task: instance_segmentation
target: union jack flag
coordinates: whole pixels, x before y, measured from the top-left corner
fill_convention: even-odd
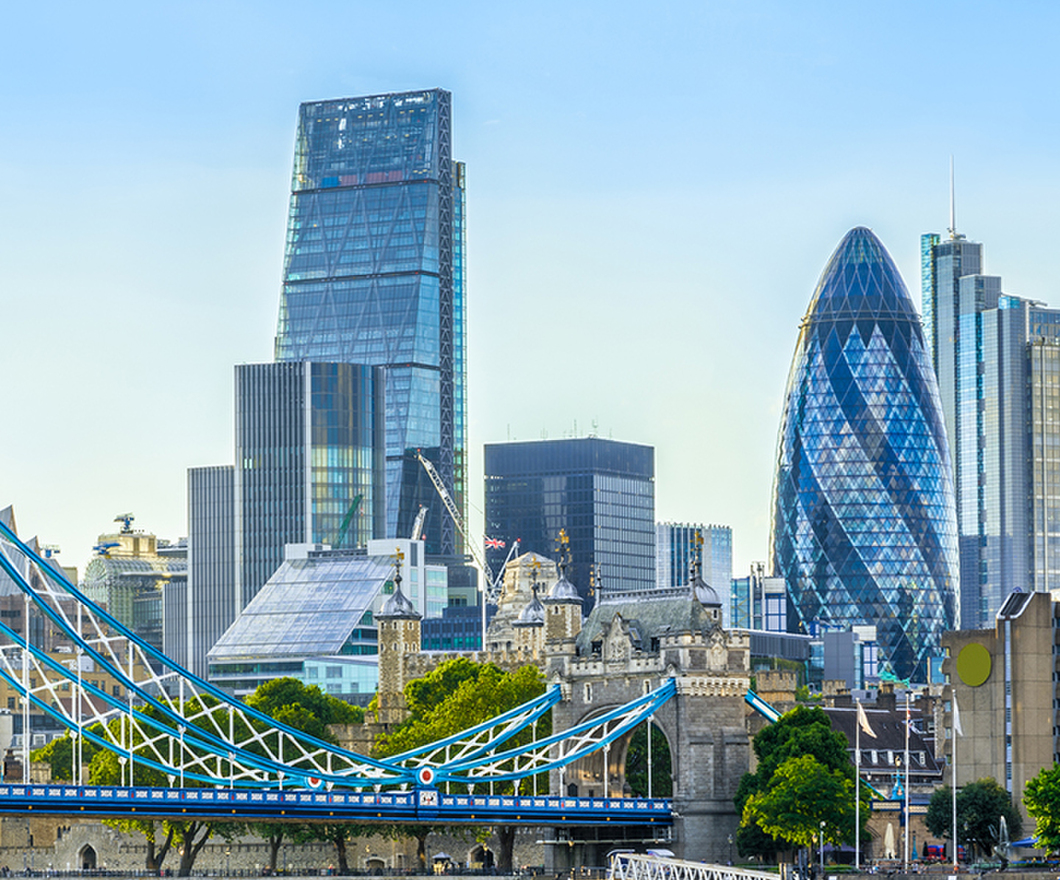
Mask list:
[[[485,537],[484,540],[484,544],[486,548],[495,549],[503,549],[506,545],[504,540]]]

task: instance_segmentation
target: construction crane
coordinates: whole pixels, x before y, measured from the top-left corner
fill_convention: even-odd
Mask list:
[[[424,505],[420,505],[420,509],[417,513],[410,535],[410,539],[414,541],[422,539],[425,520],[428,511],[428,507]]]
[[[427,473],[456,527],[462,536],[475,564],[481,571],[484,583],[484,604],[497,604],[503,584],[504,568],[517,552],[519,541],[514,542],[498,575],[494,575],[477,543],[471,540],[462,517],[434,465],[417,450],[417,458]]]
[[[335,537],[331,543],[334,549],[339,549],[347,537],[350,526],[363,500],[363,494],[358,494],[353,500],[336,533]]]

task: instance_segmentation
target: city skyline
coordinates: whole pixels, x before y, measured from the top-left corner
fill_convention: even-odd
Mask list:
[[[0,256],[6,279],[4,356],[10,409],[28,414],[1,446],[6,492],[26,531],[63,546],[62,562],[83,571],[95,539],[118,511],[134,510],[138,525],[168,539],[185,534],[185,470],[227,460],[232,446],[232,364],[269,361],[279,293],[293,131],[298,103],[313,99],[441,86],[454,94],[455,153],[469,164],[469,481],[473,530],[481,523],[483,443],[590,432],[657,448],[657,520],[724,522],[733,528],[733,574],[766,555],[772,458],[792,338],[824,252],[849,226],[863,222],[888,242],[906,279],[917,277],[920,233],[945,225],[949,154],[957,156],[957,227],[991,248],[986,272],[1002,275],[1012,295],[1055,302],[1047,254],[1060,182],[1049,166],[1056,125],[1048,88],[1057,66],[1043,40],[1054,10],[968,5],[958,22],[927,11],[788,10],[778,3],[750,7],[673,5],[647,24],[612,7],[554,8],[569,27],[557,29],[518,11],[460,16],[426,13],[395,41],[368,41],[351,55],[291,43],[288,18],[266,7],[252,21],[226,10],[205,26],[197,10],[67,9],[58,26],[31,9],[13,10],[12,27],[27,36],[0,63],[8,128],[0,138],[6,205]],[[956,80],[975,97],[977,121],[926,97]],[[354,13],[316,3],[337,44]],[[385,34],[395,14],[360,10],[357,27]],[[970,50],[989,32],[994,65],[984,72]],[[978,137],[982,117],[1007,131],[1004,140]]]

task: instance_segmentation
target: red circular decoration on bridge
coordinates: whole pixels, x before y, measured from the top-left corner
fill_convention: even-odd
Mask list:
[[[428,785],[432,784],[435,778],[435,770],[431,767],[422,767],[418,772],[418,781],[423,785]]]
[[[322,779],[315,777],[308,777],[306,780],[307,784],[312,788],[317,789],[321,787],[323,783]]]

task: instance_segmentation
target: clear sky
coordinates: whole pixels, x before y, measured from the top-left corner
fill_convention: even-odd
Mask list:
[[[481,449],[485,442],[596,433],[656,447],[657,518],[731,524],[736,574],[767,553],[773,459],[783,391],[798,326],[820,270],[848,227],[867,224],[883,239],[919,301],[918,235],[948,226],[948,157],[956,160],[958,228],[986,245],[987,271],[1002,275],[1006,291],[1060,305],[1055,267],[1060,191],[1058,110],[1060,6],[1050,3],[599,2],[467,3],[305,2],[291,3],[4,3],[0,82],[0,366],[4,379],[0,464],[0,504],[14,503],[21,533],[61,545],[63,562],[83,570],[95,539],[119,512],[134,511],[137,525],[170,539],[186,534],[185,487],[188,466],[232,463],[232,365],[272,359],[297,106],[302,101],[438,86],[454,93],[454,154],[468,164],[470,426],[473,508],[481,509]]]

